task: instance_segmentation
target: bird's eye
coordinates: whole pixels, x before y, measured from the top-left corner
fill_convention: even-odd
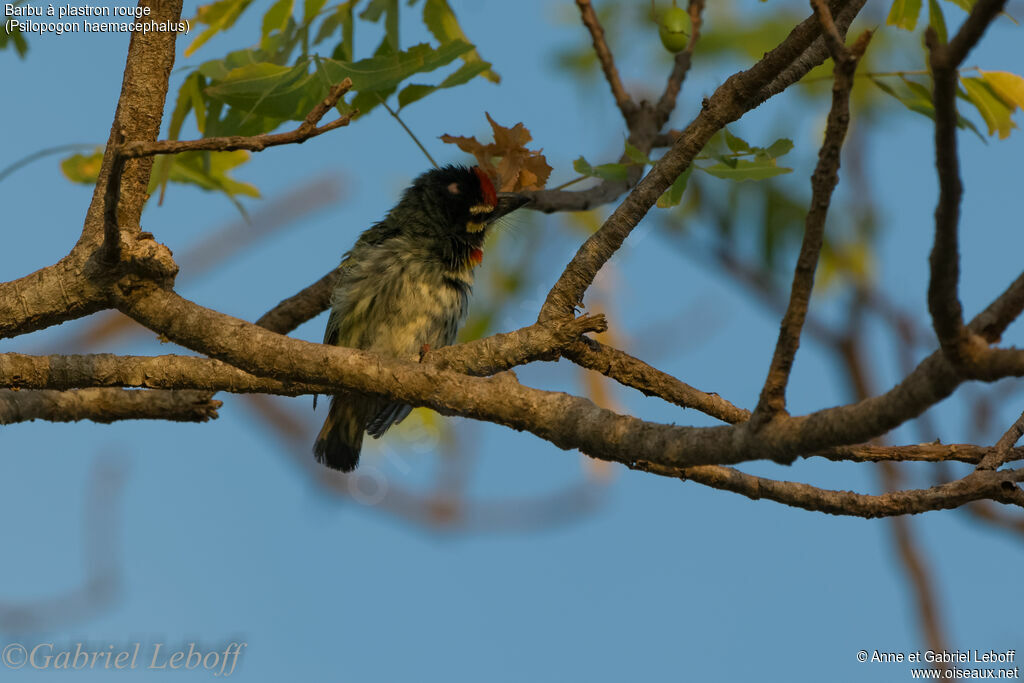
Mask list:
[[[451,194],[456,195],[460,194],[460,188],[458,182],[451,182],[447,187],[448,192]]]

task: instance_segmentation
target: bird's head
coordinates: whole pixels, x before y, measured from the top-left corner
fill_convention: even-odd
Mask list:
[[[473,266],[482,260],[482,247],[488,229],[495,221],[527,203],[528,199],[519,194],[498,192],[490,178],[480,168],[450,165],[428,171],[419,176],[407,190],[392,215],[405,224],[415,224],[418,232],[426,232],[425,236],[444,244],[446,253],[450,249],[455,251],[450,256],[465,257]],[[409,221],[413,216],[420,220]]]

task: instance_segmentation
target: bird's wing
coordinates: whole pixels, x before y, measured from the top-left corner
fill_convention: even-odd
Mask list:
[[[389,403],[373,418],[366,428],[366,432],[375,438],[380,438],[392,425],[400,422],[406,418],[412,411],[412,406],[399,403]]]
[[[329,316],[327,325],[324,336],[323,343],[331,345],[337,345],[338,339],[340,316],[336,309],[332,308]]]
[[[346,277],[351,274],[352,266],[350,257],[352,252],[347,252],[343,258],[339,266],[338,278],[331,296],[330,307],[330,313],[325,331],[323,344],[338,345],[338,338],[342,315],[339,311],[344,308],[339,298],[344,290],[343,283]]]

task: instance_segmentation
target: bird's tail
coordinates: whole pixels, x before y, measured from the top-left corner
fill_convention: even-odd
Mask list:
[[[363,397],[351,396],[337,396],[332,398],[328,415],[314,445],[313,451],[318,462],[330,468],[347,472],[354,470],[359,460],[364,431],[367,424],[367,404],[372,402]]]

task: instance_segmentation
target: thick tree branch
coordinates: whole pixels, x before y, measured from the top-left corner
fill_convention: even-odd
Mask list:
[[[42,390],[57,390],[50,393],[79,388],[127,388],[216,392],[223,391],[239,394],[255,393],[292,396],[331,392],[332,388],[326,385],[284,381],[252,375],[220,361],[191,356],[121,356],[109,354],[36,356],[8,353],[0,355],[0,387],[19,390],[11,394],[26,396]],[[601,345],[593,351],[595,370],[606,374],[605,362],[613,366],[611,377],[648,395],[656,395],[684,406],[695,408],[724,420],[742,421],[749,414],[712,394],[705,394],[611,347]],[[977,464],[993,454],[1002,454],[1003,462],[1024,459],[1024,448],[983,447],[967,444],[925,444],[901,446],[879,446],[861,444],[833,448],[806,455],[835,461],[874,462],[897,461],[936,462],[955,461]],[[494,360],[488,357],[471,363],[464,359],[475,356],[471,344],[448,347],[466,370],[474,370],[481,374]],[[137,392],[154,396],[171,392]]]
[[[69,391],[18,391],[0,388],[0,425],[39,419],[54,422],[66,422],[86,420],[102,423],[109,423],[122,420],[147,419],[187,422],[203,422],[217,417],[217,410],[221,405],[221,401],[211,401],[204,392],[175,392],[98,388],[88,388]]]
[[[133,32],[129,47],[119,102],[80,244],[86,242],[94,245],[103,240],[105,245],[103,260],[109,264],[117,261],[119,241],[113,238],[108,220],[112,218],[128,232],[138,232],[142,209],[148,196],[148,186],[152,165],[152,159],[140,159],[127,162],[116,159],[115,148],[123,142],[149,142],[157,139],[164,109],[170,73],[174,63],[177,33],[173,31]],[[149,6],[149,15],[154,21],[175,23],[181,18],[182,0],[143,0],[139,6]],[[109,186],[112,180],[118,187],[112,195]],[[117,200],[115,204],[107,205],[111,199]]]
[[[94,265],[90,263],[84,249],[77,249],[54,265],[43,268],[21,278],[0,284],[0,339],[14,337],[94,313],[108,307],[109,292],[102,278],[92,278],[85,276]]]
[[[286,334],[330,308],[330,302],[335,283],[340,273],[340,265],[312,284],[290,297],[283,300],[259,319],[255,324],[279,334]]]
[[[121,90],[108,144],[101,166],[97,183],[78,243],[68,255],[55,264],[13,281],[0,284],[0,339],[34,331],[93,313],[108,307],[108,290],[115,278],[94,259],[93,251],[103,240],[106,191],[114,162],[113,146],[122,139],[147,141],[157,139],[164,108],[169,74],[173,65],[176,32],[149,31],[132,33]],[[127,163],[120,181],[120,201],[116,208],[120,222],[137,232],[149,180],[151,160],[140,160]],[[176,22],[180,18],[181,0],[163,2],[145,0],[139,5],[149,8],[149,17],[155,22]]]
[[[47,390],[65,390],[81,388],[114,387],[215,392],[222,391],[233,393],[263,393],[288,396],[322,393],[327,393],[326,386],[281,381],[253,376],[221,361],[198,357],[174,355],[152,356],[127,356],[101,354],[34,356],[15,353],[0,354],[0,387],[16,389]]]
[[[165,290],[138,290],[118,301],[118,308],[143,324],[178,343],[262,377],[343,388],[370,395],[383,395],[416,406],[428,406],[444,414],[457,414],[530,431],[564,449],[575,448],[600,459],[629,463],[641,459],[672,466],[731,464],[757,458],[779,459],[870,439],[916,415],[948,395],[962,380],[938,352],[923,362],[907,379],[884,395],[856,403],[774,423],[757,432],[747,426],[691,428],[655,424],[601,409],[586,399],[524,387],[507,375],[481,379],[436,369],[426,364],[386,358],[355,350],[314,344],[276,335],[254,325],[201,307]]]

